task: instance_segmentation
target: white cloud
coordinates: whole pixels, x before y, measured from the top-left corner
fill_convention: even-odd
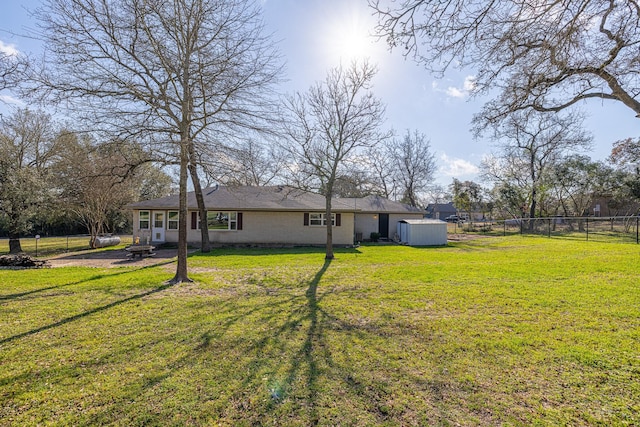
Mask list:
[[[477,84],[476,81],[476,77],[472,75],[470,75],[465,78],[463,85],[464,90],[469,93],[476,89]]]
[[[461,177],[470,177],[477,174],[479,172],[479,168],[475,165],[464,159],[450,157],[443,153],[440,158],[443,164],[440,168],[441,173],[447,176],[460,178]]]
[[[0,52],[6,55],[15,56],[19,53],[15,46],[11,44],[7,44],[0,40]]]
[[[467,94],[462,90],[455,87],[448,87],[445,93],[449,96],[457,98],[464,98]]]
[[[450,86],[445,89],[440,89],[437,82],[432,82],[432,89],[437,92],[441,92],[445,94],[450,97],[462,99],[467,97],[475,90],[476,86],[476,79],[474,75],[469,75],[465,77],[461,87],[454,86]]]

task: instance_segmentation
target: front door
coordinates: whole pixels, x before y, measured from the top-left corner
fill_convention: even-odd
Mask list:
[[[380,238],[383,238],[387,239],[389,236],[389,215],[387,214],[379,214],[379,229],[378,233],[380,234]]]
[[[154,211],[152,221],[152,241],[157,242],[165,242],[165,213],[158,211]]]

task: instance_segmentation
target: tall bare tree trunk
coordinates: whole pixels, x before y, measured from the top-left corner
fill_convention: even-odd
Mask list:
[[[197,168],[195,155],[195,151],[193,142],[190,142],[189,157],[190,157],[189,170],[193,186],[198,208],[200,215],[201,245],[201,253],[209,253],[211,249],[207,224],[207,212],[204,200],[201,186],[197,172]]]
[[[333,242],[333,227],[331,219],[332,215],[332,205],[331,200],[332,188],[328,190],[326,197],[326,209],[325,213],[326,227],[326,252],[325,259],[330,260],[334,259]]]
[[[169,283],[173,284],[177,284],[185,282],[191,282],[188,276],[187,261],[187,185],[188,175],[187,170],[189,161],[188,156],[188,151],[186,137],[183,133],[182,140],[180,146],[180,163],[179,186],[179,212],[178,249],[176,273],[174,277]]]

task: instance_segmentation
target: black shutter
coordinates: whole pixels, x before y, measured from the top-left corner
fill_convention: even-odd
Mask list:
[[[197,230],[197,212],[191,212],[191,229],[195,230],[196,228]]]
[[[337,226],[341,226],[341,215],[340,213],[336,213],[335,221],[335,225]]]
[[[237,215],[237,230],[242,230],[243,228],[243,214],[242,212],[238,212]]]
[[[304,221],[303,225],[305,226],[309,226],[309,213],[304,213]]]

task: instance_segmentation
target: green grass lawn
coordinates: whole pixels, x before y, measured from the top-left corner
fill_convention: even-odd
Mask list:
[[[516,236],[483,239],[436,248],[370,246],[336,251],[337,259],[325,264],[322,249],[220,250],[188,258],[194,284],[163,285],[173,274],[174,265],[147,268],[131,267],[112,269],[70,268],[0,272],[0,425],[230,425],[371,425],[407,426],[412,425],[639,425],[640,417],[640,245],[608,244]]]

